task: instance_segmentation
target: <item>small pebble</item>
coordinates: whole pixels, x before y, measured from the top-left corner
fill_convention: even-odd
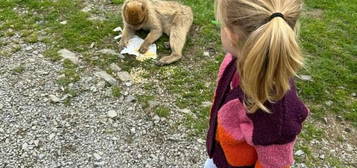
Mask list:
[[[124,82],[129,81],[133,80],[132,79],[132,78],[128,72],[124,71],[122,72],[118,72],[117,75],[120,80]]]
[[[347,144],[346,147],[346,151],[351,152],[354,150],[352,146],[353,145]]]
[[[341,116],[336,116],[336,120],[341,121],[343,121],[343,117]]]
[[[102,158],[98,153],[94,153],[93,156],[95,159],[96,160],[101,160]]]
[[[323,160],[325,159],[325,155],[323,154],[322,154],[318,157]]]
[[[122,70],[121,69],[117,64],[113,63],[111,64],[110,65],[110,69],[114,71],[114,72],[118,72]]]
[[[45,156],[45,154],[42,154],[42,153],[38,155],[38,157],[40,160],[44,158]]]
[[[324,103],[328,106],[331,106],[333,103],[333,101],[329,100],[331,101],[327,101]]]
[[[312,77],[309,75],[300,75],[301,80],[306,81],[312,81]]]
[[[134,96],[130,95],[126,97],[125,102],[130,103],[131,102],[135,102],[136,100],[136,98]]]
[[[93,73],[98,77],[103,79],[107,82],[112,85],[116,85],[117,84],[117,80],[111,76],[111,75],[104,71],[100,71]]]
[[[136,129],[135,128],[131,128],[130,131],[133,135],[134,134],[136,133]]]
[[[299,150],[295,152],[296,157],[297,156],[301,156],[305,154],[304,151],[300,150]]]
[[[67,23],[66,19],[65,21],[60,22],[60,24],[64,25],[68,24]]]
[[[60,100],[57,96],[53,95],[49,95],[49,100],[50,98],[51,102],[56,103],[60,102]]]
[[[110,118],[114,118],[118,116],[117,112],[113,110],[111,110],[107,112],[107,116]]]
[[[95,162],[94,165],[94,166],[98,167],[106,165],[105,164],[105,162],[103,161],[99,162]]]
[[[49,135],[49,140],[52,140],[55,136],[55,134],[53,133]]]
[[[210,55],[211,54],[207,51],[206,50],[203,54],[204,56],[209,57]]]

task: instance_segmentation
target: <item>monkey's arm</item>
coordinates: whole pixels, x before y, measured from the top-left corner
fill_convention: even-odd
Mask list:
[[[129,28],[126,24],[123,30],[122,37],[119,43],[119,50],[121,50],[125,47],[126,47],[130,39],[134,36],[135,32],[135,30],[131,28]]]
[[[156,28],[151,29],[150,33],[147,36],[144,41],[139,50],[139,52],[143,54],[144,52],[145,54],[149,47],[149,46],[161,37],[162,33],[163,33],[161,28],[158,27]]]

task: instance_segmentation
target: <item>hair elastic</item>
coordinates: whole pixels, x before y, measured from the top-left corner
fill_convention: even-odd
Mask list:
[[[281,13],[274,13],[270,16],[268,21],[272,21],[271,20],[276,17],[280,17],[284,19],[285,21],[284,15]]]

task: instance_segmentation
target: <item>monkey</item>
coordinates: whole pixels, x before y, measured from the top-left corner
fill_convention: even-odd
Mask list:
[[[123,5],[122,10],[122,16],[124,25],[122,37],[119,43],[119,49],[121,50],[127,45],[129,40],[132,38],[136,31],[143,29],[144,30],[148,30],[149,32],[139,49],[140,54],[146,53],[150,45],[160,38],[164,33],[168,35],[171,51],[171,55],[162,57],[157,63],[159,65],[167,65],[176,62],[182,58],[182,51],[186,42],[187,35],[189,32],[193,22],[193,13],[191,8],[174,1],[152,0],[126,0]]]

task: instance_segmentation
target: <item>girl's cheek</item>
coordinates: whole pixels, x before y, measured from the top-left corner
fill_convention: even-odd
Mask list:
[[[224,28],[221,28],[221,39],[223,47],[225,51],[234,54],[232,55],[236,54],[234,53],[235,51],[233,47],[232,43],[227,36],[226,32],[222,29]]]
[[[228,40],[227,39],[226,33],[223,31],[223,28],[221,28],[221,40],[224,50],[227,50],[225,51],[229,52],[229,47],[228,49],[229,45],[227,43]]]

